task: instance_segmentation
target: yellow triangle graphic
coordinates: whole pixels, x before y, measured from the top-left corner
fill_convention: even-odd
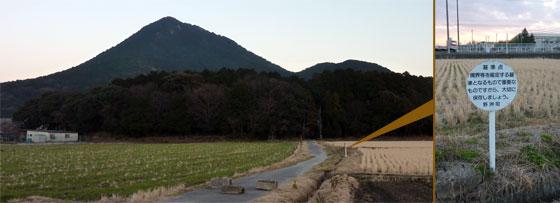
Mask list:
[[[352,144],[351,147],[353,147],[361,143],[375,138],[386,133],[394,130],[426,117],[434,114],[435,108],[433,99],[426,103],[397,119],[376,131],[371,134]]]

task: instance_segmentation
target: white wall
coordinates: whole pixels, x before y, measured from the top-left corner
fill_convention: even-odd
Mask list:
[[[76,133],[65,133],[55,132],[35,131],[27,131],[27,133],[26,140],[30,140],[32,142],[74,142],[78,141],[78,134]]]

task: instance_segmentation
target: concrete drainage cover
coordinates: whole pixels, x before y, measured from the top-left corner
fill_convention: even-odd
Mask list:
[[[278,187],[278,183],[277,181],[269,180],[258,180],[256,183],[256,189],[269,191],[277,188]]]
[[[230,178],[225,177],[221,177],[219,178],[214,178],[210,180],[208,185],[212,188],[217,189],[222,187],[223,186],[227,186],[232,185],[232,179]]]
[[[226,185],[221,187],[221,192],[224,194],[243,194],[245,192],[245,188],[240,186]]]

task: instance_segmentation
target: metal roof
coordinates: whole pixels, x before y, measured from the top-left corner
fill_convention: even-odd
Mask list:
[[[538,37],[560,37],[560,33],[533,33],[533,36]]]

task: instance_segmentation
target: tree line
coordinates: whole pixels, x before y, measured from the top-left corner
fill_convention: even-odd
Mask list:
[[[355,71],[351,69],[328,71],[317,74],[309,80],[304,80],[295,76],[283,77],[276,73],[260,73],[247,69],[222,69],[217,71],[186,72],[154,72],[127,79],[115,79],[110,84],[92,89],[85,92],[50,92],[29,101],[13,115],[13,119],[27,129],[45,128],[53,130],[71,130],[86,134],[97,132],[107,132],[118,136],[139,137],[150,135],[170,136],[177,135],[202,136],[207,135],[221,135],[236,136],[254,139],[280,139],[294,137],[315,138],[319,137],[319,125],[325,138],[344,137],[358,137],[370,133],[431,99],[432,95],[432,77],[413,76],[407,73],[387,73]],[[394,134],[432,135],[432,118],[427,118],[399,130]]]
[[[524,28],[521,33],[518,34],[508,42],[511,43],[535,43],[535,38],[533,34],[531,33],[530,35],[526,28]]]

